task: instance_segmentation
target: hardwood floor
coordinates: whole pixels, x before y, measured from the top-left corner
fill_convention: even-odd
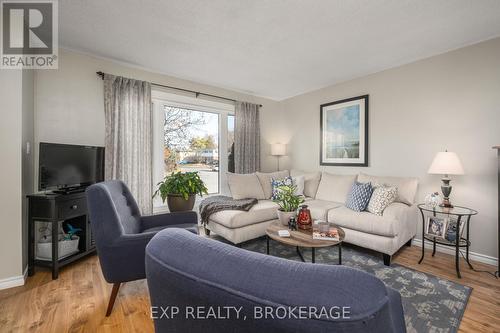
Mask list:
[[[61,270],[58,280],[52,281],[50,271],[39,269],[35,275],[29,278],[25,286],[0,291],[0,332],[7,332],[150,332],[154,330],[149,311],[149,299],[146,280],[122,284],[111,317],[105,317],[106,308],[112,286],[104,281],[96,255],[92,256],[66,267]],[[417,264],[421,251],[420,247],[404,247],[394,258],[394,262],[420,271],[436,275],[474,288],[461,323],[460,332],[500,332],[500,281],[487,274],[472,272],[463,262],[462,279],[456,278],[453,257],[438,252],[433,259],[429,253],[421,265]],[[494,267],[478,263],[473,263],[477,269],[494,271]]]

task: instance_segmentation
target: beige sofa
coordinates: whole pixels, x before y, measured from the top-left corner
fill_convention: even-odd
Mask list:
[[[323,219],[341,226],[346,231],[345,242],[380,252],[384,254],[384,263],[389,265],[391,256],[401,248],[404,244],[409,243],[416,234],[418,215],[418,211],[414,203],[418,182],[417,178],[385,177],[370,176],[362,173],[358,175],[336,175],[324,172],[307,173],[295,170],[272,173],[259,173],[247,175],[242,179],[240,175],[228,175],[229,187],[234,197],[239,199],[250,196],[259,199],[258,203],[247,212],[239,211],[222,211],[214,214],[210,217],[207,228],[235,244],[241,243],[265,235],[265,231],[268,225],[277,220],[277,204],[271,201],[271,178],[280,179],[288,175],[295,177],[303,175],[305,180],[304,185],[305,202],[309,207],[313,219]],[[357,212],[345,207],[346,196],[355,180],[363,183],[368,182],[380,184],[392,185],[398,187],[398,195],[395,201],[386,208],[381,216],[366,212]]]

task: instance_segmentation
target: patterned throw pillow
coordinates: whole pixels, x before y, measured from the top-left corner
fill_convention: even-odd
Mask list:
[[[272,200],[276,200],[277,198],[277,194],[279,191],[279,187],[282,186],[286,185],[288,186],[293,185],[293,182],[292,177],[288,176],[282,179],[277,179],[279,180],[272,178],[271,180],[272,190],[272,194],[271,198]]]
[[[380,185],[374,187],[374,190],[368,205],[367,210],[371,213],[378,215],[382,215],[383,212],[387,206],[394,202],[397,196],[397,187],[391,186]]]
[[[348,194],[346,201],[346,207],[352,210],[359,212],[366,210],[373,192],[373,188],[370,183],[360,183],[355,181],[351,188],[350,192]]]

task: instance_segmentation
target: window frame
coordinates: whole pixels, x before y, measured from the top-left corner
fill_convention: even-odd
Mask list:
[[[227,184],[228,160],[228,147],[227,143],[228,135],[228,115],[234,116],[235,110],[234,104],[226,103],[176,94],[158,89],[152,89],[153,130],[152,158],[153,182],[153,191],[156,191],[156,184],[162,180],[163,174],[163,153],[164,143],[163,128],[164,122],[163,105],[171,106],[189,109],[195,111],[214,113],[218,115],[219,128],[218,143],[219,164],[218,179],[218,184],[219,192],[211,195],[229,195],[229,188]],[[155,198],[153,202],[153,212],[165,211],[167,208],[167,204],[161,202],[161,199]],[[197,195],[197,202],[201,199]]]

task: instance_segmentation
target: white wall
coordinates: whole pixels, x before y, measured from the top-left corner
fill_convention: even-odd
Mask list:
[[[101,79],[96,75],[96,71],[101,71],[112,74],[139,79],[161,84],[179,87],[246,101],[263,104],[261,110],[262,162],[262,170],[268,171],[276,169],[275,158],[269,155],[269,143],[277,142],[283,139],[285,133],[279,128],[282,118],[282,108],[279,102],[230,91],[146,71],[104,59],[73,52],[61,49],[59,53],[59,70],[40,70],[35,72],[35,139],[37,148],[40,141],[79,144],[104,145],[105,130],[104,125],[103,84]]]
[[[350,81],[288,99],[283,102],[289,133],[289,157],[286,163],[295,168],[309,170],[323,170],[334,173],[352,174],[362,172],[378,175],[415,176],[421,180],[417,200],[421,202],[426,194],[440,190],[440,176],[426,173],[435,153],[446,149],[457,152],[465,168],[466,175],[453,177],[453,191],[451,197],[453,203],[471,207],[479,211],[479,215],[471,220],[472,251],[497,258],[497,158],[492,146],[500,144],[500,38],[407,65]],[[319,167],[319,126],[320,104],[356,96],[369,94],[369,168],[339,167]]]
[[[22,267],[26,267],[28,258],[28,243],[27,230],[28,226],[27,215],[27,195],[33,193],[34,183],[34,155],[33,151],[34,141],[34,74],[33,70],[24,70],[22,74],[22,145],[21,149],[22,159],[22,220],[22,238],[23,242],[22,255]]]
[[[22,260],[22,163],[21,155],[22,134],[22,71],[16,70],[1,70],[0,77],[0,112],[1,116],[0,127],[0,155],[2,159],[0,170],[0,183],[2,187],[0,194],[0,287],[9,286],[11,281],[20,277],[23,273]]]

